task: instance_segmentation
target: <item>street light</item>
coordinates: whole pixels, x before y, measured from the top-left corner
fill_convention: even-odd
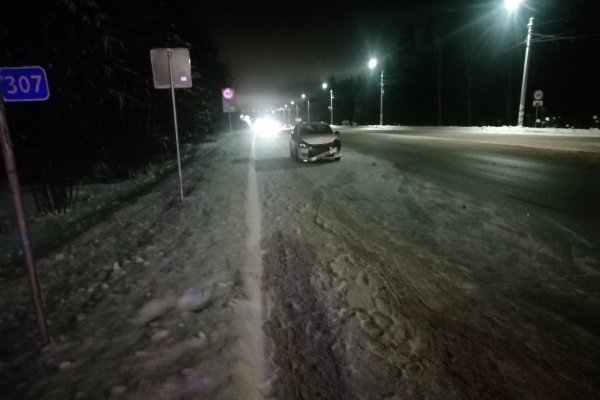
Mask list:
[[[504,5],[506,9],[510,12],[515,11],[519,6],[521,2],[521,0],[504,0]]]
[[[380,80],[380,112],[379,125],[383,127],[383,104],[384,84],[384,79],[383,81],[384,73],[383,68],[381,69]],[[375,58],[371,58],[368,63],[368,67],[371,69],[375,69],[376,68],[378,64],[378,60]]]
[[[301,94],[302,99],[306,99],[307,103],[307,121],[309,124],[310,120],[310,99],[307,98],[305,94]]]
[[[330,125],[333,125],[333,98],[334,98],[332,89],[329,90],[330,96]],[[323,90],[327,89],[328,85],[327,83],[323,83],[322,86]]]
[[[291,101],[292,106],[293,105],[295,104],[296,112],[296,119],[298,119],[298,103],[293,101]]]
[[[525,101],[529,62],[530,47],[532,30],[533,24],[533,17],[531,17],[527,26],[528,30],[526,41],[526,46],[524,64],[522,83],[521,89],[520,100],[518,115],[518,121],[517,126],[522,128],[524,119]],[[513,12],[517,10],[522,0],[505,0],[504,3],[505,7],[509,12]]]

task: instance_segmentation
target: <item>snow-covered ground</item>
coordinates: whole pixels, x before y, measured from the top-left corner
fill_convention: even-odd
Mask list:
[[[592,399],[598,392],[600,339],[595,332],[564,319],[560,309],[575,301],[600,311],[597,283],[600,277],[596,247],[552,220],[458,193],[398,170],[394,165],[345,149],[342,161],[307,165],[291,161],[285,136],[257,137],[248,132],[234,132],[199,147],[184,168],[185,202],[179,205],[176,175],[145,182],[142,190],[114,186],[89,188],[90,200],[67,216],[34,218],[31,222],[34,240],[73,230],[64,244],[45,251],[38,261],[53,342],[39,354],[32,352],[36,336],[22,265],[9,248],[0,273],[0,388],[3,399],[260,399]],[[6,228],[1,234],[3,244],[13,232]],[[569,247],[569,259],[556,244]],[[555,302],[542,305],[548,293]]]
[[[590,328],[595,310],[600,312],[598,291],[588,286],[590,282],[600,283],[597,246],[542,215],[524,213],[488,199],[474,198],[421,179],[386,162],[346,149],[341,163],[298,166],[287,161],[287,141],[276,138],[263,140],[258,148],[259,187],[264,205],[263,235],[267,251],[263,273],[273,299],[268,332],[274,341],[280,373],[279,398],[401,399],[405,398],[574,399],[592,398],[598,389],[598,350],[600,343],[597,333],[564,319],[570,303],[589,308],[586,317]]]
[[[5,262],[2,269],[0,323],[2,357],[0,367],[2,399],[99,399],[114,398],[147,399],[204,398],[218,399],[259,398],[262,380],[260,355],[255,344],[260,340],[256,302],[247,286],[258,277],[247,265],[253,256],[245,245],[249,230],[247,222],[248,147],[239,146],[230,135],[218,143],[202,144],[184,167],[185,203],[179,203],[176,172],[165,179],[144,178],[126,188],[111,185],[83,188],[91,197],[81,208],[67,215],[33,218],[30,224],[35,238],[41,240],[53,231],[40,229],[37,225],[62,224],[62,230],[76,229],[91,216],[84,211],[91,207],[102,213],[87,230],[77,230],[76,236],[37,261],[53,343],[37,355],[31,351],[37,346],[26,282],[20,261]],[[129,196],[140,184],[146,188]],[[3,240],[15,232],[4,231]]]

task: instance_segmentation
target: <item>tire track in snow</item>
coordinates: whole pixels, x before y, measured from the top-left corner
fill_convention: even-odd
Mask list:
[[[244,343],[240,343],[245,362],[238,363],[238,372],[243,380],[242,384],[247,390],[246,395],[249,400],[262,399],[264,392],[268,390],[267,370],[265,356],[265,342],[262,327],[262,322],[265,318],[266,305],[260,289],[260,283],[262,272],[261,249],[261,213],[255,167],[255,136],[252,137],[250,150],[248,168],[248,179],[246,193],[245,211],[247,232],[245,245],[246,255],[246,264],[242,272],[242,278],[246,297],[240,304],[239,312],[243,322],[244,338]]]
[[[353,393],[347,363],[343,349],[345,345],[339,331],[331,320],[336,311],[328,306],[319,290],[314,287],[314,260],[318,258],[316,250],[277,230],[267,243],[270,250],[266,257],[264,283],[266,289],[270,291],[274,299],[269,321],[266,328],[269,337],[273,340],[276,351],[273,355],[278,368],[277,383],[274,394],[277,398],[293,400],[350,400],[359,398]]]

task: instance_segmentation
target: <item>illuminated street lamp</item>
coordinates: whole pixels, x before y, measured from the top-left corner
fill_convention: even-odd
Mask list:
[[[526,41],[526,45],[524,65],[519,107],[518,116],[518,121],[517,126],[521,127],[523,126],[525,103],[525,97],[526,93],[528,72],[531,37],[533,24],[533,17],[531,17],[527,26],[528,30]],[[505,7],[509,12],[513,12],[517,10],[522,0],[504,0]]]
[[[295,105],[296,111],[296,119],[298,119],[298,103],[293,101],[292,99],[291,104],[292,105],[296,104]]]
[[[329,90],[330,96],[330,125],[333,125],[333,98],[334,98],[332,89]],[[328,85],[327,83],[323,83],[322,85],[322,89],[327,89]]]
[[[310,122],[310,99],[307,98],[305,94],[303,94],[301,95],[302,99],[306,99],[307,103],[307,122]]]
[[[383,68],[381,69],[380,78],[380,112],[379,125],[382,126],[383,124],[383,105],[384,83],[384,79],[383,81],[384,73]],[[371,58],[368,63],[368,67],[371,69],[375,69],[376,68],[378,64],[378,60],[375,58]]]
[[[521,0],[504,0],[504,5],[506,9],[510,12],[515,11],[519,6],[521,2]]]

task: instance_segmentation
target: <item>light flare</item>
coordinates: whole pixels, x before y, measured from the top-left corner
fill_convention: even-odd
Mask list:
[[[520,5],[521,1],[522,0],[504,0],[504,5],[506,9],[510,12],[512,12],[518,9]]]
[[[278,133],[281,129],[281,124],[277,121],[271,118],[267,117],[259,117],[253,122],[252,129],[255,135],[262,136],[272,136]]]

